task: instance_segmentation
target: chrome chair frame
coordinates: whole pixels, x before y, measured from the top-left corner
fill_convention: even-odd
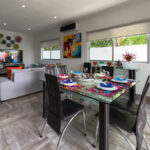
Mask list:
[[[59,148],[60,143],[63,137],[65,132],[68,127],[77,116],[81,113],[83,113],[83,117],[84,131],[84,136],[87,136],[86,122],[85,111],[83,110],[78,111],[76,114],[73,115],[73,116],[68,122],[64,128],[59,138],[57,145],[56,150],[60,149]],[[43,137],[43,133],[47,122],[47,120],[45,120],[44,124],[40,133],[40,137]]]
[[[125,140],[129,145],[130,146],[132,150],[136,150],[133,145],[130,141],[123,133],[120,128],[114,125],[113,126],[120,134]],[[97,140],[98,140],[99,126],[99,120],[97,120],[96,131],[95,135],[95,139],[92,145],[95,149],[96,148]],[[149,146],[145,135],[144,133],[143,138],[145,143],[148,150],[150,150],[150,146]]]

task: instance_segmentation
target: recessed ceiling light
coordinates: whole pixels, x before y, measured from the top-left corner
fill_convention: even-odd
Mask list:
[[[23,3],[22,8],[26,8],[26,4],[25,6]]]
[[[3,26],[6,26],[8,24],[5,22],[3,22]]]
[[[54,19],[57,19],[57,16],[54,16]]]
[[[31,29],[32,28],[28,27],[28,31],[31,31]]]

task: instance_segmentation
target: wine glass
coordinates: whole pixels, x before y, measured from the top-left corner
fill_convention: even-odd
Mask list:
[[[108,71],[106,71],[106,82],[108,82],[108,79],[110,75],[110,72]]]

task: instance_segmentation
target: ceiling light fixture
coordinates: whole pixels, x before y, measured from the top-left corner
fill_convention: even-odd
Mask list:
[[[57,16],[54,16],[54,19],[57,19]]]
[[[22,8],[26,8],[26,4],[25,6],[23,3]]]
[[[6,26],[8,24],[5,22],[3,22],[3,26]]]

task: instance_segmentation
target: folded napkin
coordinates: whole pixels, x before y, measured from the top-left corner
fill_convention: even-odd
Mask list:
[[[74,74],[82,74],[82,72],[74,72]]]
[[[68,79],[61,81],[64,83],[69,83],[67,84],[71,83],[75,83],[75,81]]]
[[[61,76],[64,76],[63,72],[62,74],[61,72]]]
[[[118,81],[126,81],[126,79],[124,78],[120,79],[122,78],[116,77],[115,76],[115,80]]]
[[[110,83],[100,83],[100,86],[103,87],[112,88],[114,86]]]

